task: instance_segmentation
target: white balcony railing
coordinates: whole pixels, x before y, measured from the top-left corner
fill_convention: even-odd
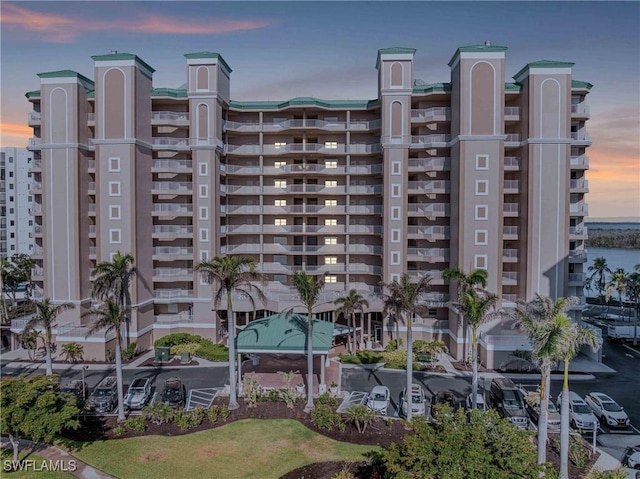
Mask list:
[[[519,116],[520,114],[520,107],[514,106],[506,106],[504,109],[504,113],[505,117],[510,116]]]
[[[152,114],[152,120],[158,120],[181,121],[189,121],[189,113],[187,112],[158,111],[154,111]]]
[[[506,137],[505,142],[520,142],[520,137],[522,136],[518,133],[508,133],[510,134],[506,134]]]

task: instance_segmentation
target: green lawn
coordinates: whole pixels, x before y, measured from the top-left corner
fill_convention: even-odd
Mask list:
[[[8,474],[5,471],[6,461],[12,461],[13,458],[12,449],[1,449],[1,456],[2,463],[0,477],[7,477],[13,479],[65,479],[74,477],[72,474],[58,471],[54,472],[44,470],[38,471],[31,470],[27,471],[21,471]],[[42,469],[42,462],[45,460],[40,456],[23,451],[19,452],[19,459],[33,460],[38,468]]]
[[[169,478],[200,477],[219,478],[260,479],[277,478],[289,471],[313,462],[344,460],[349,461],[361,460],[364,453],[375,447],[337,442],[311,431],[295,420],[284,419],[270,420],[240,420],[212,430],[174,437],[150,436],[88,443],[73,453],[81,460],[121,479]]]

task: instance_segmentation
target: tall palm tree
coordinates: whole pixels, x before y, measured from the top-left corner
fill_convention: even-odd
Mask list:
[[[582,345],[589,345],[595,352],[600,346],[600,339],[590,328],[582,328],[576,323],[572,323],[566,335],[560,352],[564,362],[564,376],[561,405],[561,462],[560,473],[562,479],[569,479],[568,468],[569,428],[569,394],[568,377],[570,360],[577,355]]]
[[[628,275],[626,284],[626,288],[627,296],[630,301],[634,303],[635,317],[635,324],[633,344],[634,346],[637,345],[637,340],[638,322],[640,318],[640,273],[635,272]],[[635,266],[640,269],[640,264]]]
[[[336,311],[336,315],[342,314],[346,316],[350,317],[353,330],[353,354],[355,354],[357,350],[356,331],[355,314],[357,311],[364,312],[364,308],[369,306],[368,301],[359,293],[354,289],[350,289],[347,295],[336,299],[333,303],[339,307]],[[361,324],[362,330],[364,325],[362,319]]]
[[[82,315],[92,317],[94,321],[90,328],[89,335],[99,330],[105,330],[106,333],[114,329],[115,333],[115,355],[117,384],[118,402],[118,422],[125,421],[123,398],[122,350],[121,345],[122,332],[128,320],[127,311],[121,307],[114,299],[108,298],[102,303],[98,309],[88,311]]]
[[[383,303],[383,315],[394,322],[396,334],[395,333],[396,349],[401,349],[399,333],[399,324],[402,313],[402,302],[400,298],[392,292],[389,294],[382,293],[381,296]],[[384,282],[380,285],[384,287]]]
[[[299,295],[300,300],[307,310],[307,403],[305,407],[305,412],[309,412],[314,409],[313,396],[313,347],[312,343],[313,337],[313,310],[317,303],[324,284],[323,280],[307,274],[305,271],[295,271],[293,278],[293,283]]]
[[[257,271],[255,260],[247,257],[227,256],[225,257],[216,257],[209,261],[202,261],[195,265],[195,270],[204,273],[213,290],[212,303],[212,308],[214,311],[225,297],[226,301],[226,308],[228,332],[229,370],[230,392],[229,409],[238,409],[235,363],[235,345],[236,331],[232,300],[232,293],[238,293],[246,296],[255,310],[254,294],[262,303],[266,302],[266,298],[261,288],[254,283],[264,281],[263,275]]]
[[[606,258],[602,257],[594,258],[593,264],[587,268],[591,273],[591,278],[595,279],[596,283],[595,283],[600,299],[604,298],[605,287],[606,283],[606,277],[607,273],[612,273],[606,262]]]
[[[470,331],[470,343],[472,360],[472,407],[475,408],[477,404],[478,386],[478,330],[481,325],[496,318],[500,317],[500,314],[495,308],[498,302],[499,298],[495,295],[475,287],[470,287],[463,291],[459,299],[451,303],[452,308],[466,321]]]
[[[132,280],[138,272],[134,266],[135,259],[131,254],[123,254],[118,250],[113,257],[112,261],[99,263],[94,269],[93,296],[100,300],[113,299],[123,312],[127,311],[130,307],[132,302],[130,288]],[[127,330],[126,339],[128,345],[129,335]],[[128,321],[125,326],[128,328]]]
[[[2,303],[2,321],[0,322],[4,323],[8,321],[8,310],[7,305],[5,299],[5,279],[8,274],[10,274],[11,264],[7,257],[0,257],[0,300]]]
[[[612,272],[610,279],[606,285],[607,291],[607,296],[611,290],[615,290],[618,294],[618,298],[620,306],[624,309],[622,297],[626,293],[627,279],[629,275],[625,272],[623,268],[618,268]]]
[[[400,281],[394,280],[383,285],[390,291],[390,296],[398,298],[400,309],[400,316],[404,315],[407,328],[407,349],[406,382],[407,420],[411,421],[412,415],[412,400],[411,389],[413,373],[413,355],[412,324],[414,315],[422,313],[428,306],[423,303],[424,296],[429,291],[432,278],[430,275],[421,276],[416,283],[412,283],[408,274],[403,274]]]
[[[447,268],[443,273],[443,279],[449,281],[455,281],[457,284],[457,293],[456,300],[461,304],[464,293],[475,288],[479,288],[486,289],[488,282],[488,271],[483,269],[476,269],[467,274],[462,270],[458,268]],[[460,319],[464,328],[464,317],[460,317]],[[463,357],[468,357],[468,351]]]
[[[51,351],[52,329],[55,325],[56,318],[61,312],[75,308],[74,304],[68,303],[52,304],[50,298],[46,298],[41,302],[36,302],[36,315],[30,319],[25,327],[25,331],[41,324],[45,332],[45,349],[46,371],[46,375],[52,375],[52,360]]]
[[[535,299],[529,302],[518,300],[514,315],[517,327],[526,332],[532,346],[532,357],[541,372],[540,397],[540,413],[538,419],[538,463],[543,465],[546,461],[546,447],[548,434],[547,432],[549,391],[551,369],[555,363],[563,359],[562,352],[562,347],[566,339],[565,337],[572,326],[571,320],[565,313],[567,307],[576,301],[560,298],[555,301],[541,295],[537,294]]]

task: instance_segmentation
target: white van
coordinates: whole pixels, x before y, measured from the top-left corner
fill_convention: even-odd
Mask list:
[[[570,426],[575,429],[592,430],[593,428],[598,426],[598,420],[589,406],[578,394],[572,391],[569,391],[569,402]],[[558,411],[561,411],[562,395],[562,391],[558,396],[556,404]]]

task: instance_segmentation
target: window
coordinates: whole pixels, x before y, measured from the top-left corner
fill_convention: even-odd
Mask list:
[[[393,184],[392,187],[392,197],[395,198],[399,198],[401,195],[401,185],[397,184]]]
[[[286,161],[275,161],[274,163],[274,167],[278,168],[282,168],[287,165]]]
[[[337,237],[325,237],[324,240],[324,244],[327,245],[337,245]]]
[[[333,275],[326,275],[324,278],[324,283],[328,284],[337,283],[337,276]]]
[[[325,206],[337,206],[337,199],[325,199]]]
[[[9,202],[13,202],[14,200],[14,196],[9,196]]]
[[[277,149],[282,149],[286,147],[286,142],[275,142],[274,144],[274,148]]]
[[[392,163],[392,175],[400,175],[401,173],[401,164],[399,161],[395,161],[393,162]]]
[[[204,228],[199,229],[199,233],[200,241],[204,242],[208,242],[209,241],[208,234],[208,229]]]
[[[208,176],[208,163],[204,162],[200,162],[199,165],[199,176]]]
[[[199,197],[202,198],[208,198],[208,185],[204,184],[206,185],[200,185],[199,188]]]
[[[204,220],[208,220],[208,207],[204,206],[203,207],[199,207],[199,219]]]
[[[327,226],[337,226],[337,219],[331,219],[327,218],[324,223],[326,227]]]
[[[476,180],[475,185],[476,195],[488,195],[488,180]]]
[[[207,261],[209,255],[208,254],[208,250],[201,250],[200,255],[201,261]]]
[[[323,259],[325,260],[325,265],[336,265],[337,263],[337,257],[335,256],[327,256]]]
[[[9,185],[9,189],[12,190],[14,189],[14,184],[12,183],[10,184]]]
[[[391,242],[395,243],[399,243],[400,241],[400,230],[398,229],[392,229],[391,232]]]
[[[400,254],[401,253],[393,251],[391,257],[391,264],[394,265],[399,265],[400,263]]]
[[[482,269],[486,270],[487,268],[487,259],[488,259],[487,255],[475,255],[474,257],[475,269]]]
[[[13,220],[10,221],[10,226],[14,226],[15,225],[15,221]]]
[[[285,218],[277,218],[274,220],[274,224],[277,226],[286,226],[287,224],[287,219]]]
[[[109,232],[109,240],[111,244],[120,244],[121,242],[121,230],[119,229],[110,229]]]
[[[486,230],[475,230],[475,245],[488,245],[488,231]]]
[[[391,279],[389,279],[393,282],[394,281],[400,281],[400,275],[395,273],[390,275],[391,277]]]
[[[487,220],[488,218],[488,206],[486,205],[476,205],[475,208],[475,219],[478,220]]]
[[[108,171],[111,172],[120,172],[120,158],[118,157],[109,157],[108,162]]]
[[[110,205],[109,208],[109,219],[112,220],[120,220],[121,218],[121,207],[118,205]]]
[[[111,196],[115,197],[120,196],[120,182],[118,181],[112,181],[114,182],[109,182],[109,196]]]
[[[10,238],[13,239],[15,238],[15,233],[13,232],[10,233]]]
[[[393,220],[399,220],[400,218],[400,214],[401,208],[399,207],[392,207],[392,212],[391,210]]]
[[[337,168],[337,160],[325,160],[325,168],[330,169],[328,168],[333,169]]]
[[[489,156],[487,155],[476,155],[476,170],[488,170],[488,166]]]
[[[9,171],[9,177],[12,178],[13,178],[14,174],[13,176],[13,171]]]
[[[324,145],[324,148],[327,149],[337,149],[338,146],[336,141],[326,141]]]
[[[275,179],[274,182],[274,186],[277,188],[286,188],[287,184],[287,181],[284,179]]]
[[[274,202],[274,206],[280,207],[284,207],[287,206],[287,200],[285,199],[275,199]]]
[[[32,202],[33,200],[33,196],[29,195],[28,198],[28,202]]]
[[[337,180],[325,180],[325,187],[337,187]]]

